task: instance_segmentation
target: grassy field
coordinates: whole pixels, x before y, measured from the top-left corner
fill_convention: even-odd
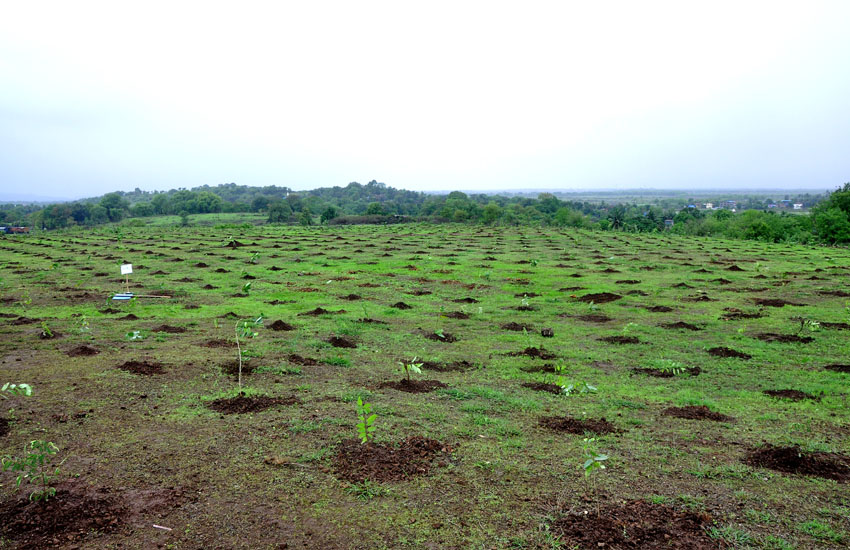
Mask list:
[[[482,548],[841,548],[850,543],[848,352],[850,254],[848,250],[648,235],[442,225],[400,225],[320,229],[262,226],[244,229],[150,226],[43,234],[0,239],[3,326],[0,330],[0,382],[30,383],[33,396],[10,396],[0,412],[0,454],[22,457],[31,439],[57,444],[57,494],[45,504],[26,501],[35,484],[16,487],[13,473],[0,474],[0,548]],[[356,427],[358,397],[374,408],[374,441],[361,446]],[[264,316],[255,338],[241,337],[243,388],[238,387],[237,325]],[[133,263],[129,289],[137,294],[169,297],[110,301],[125,285],[118,266]],[[399,362],[422,365],[408,383]],[[595,455],[606,469],[582,470],[587,457]]]

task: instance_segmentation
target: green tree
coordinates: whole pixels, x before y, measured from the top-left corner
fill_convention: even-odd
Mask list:
[[[321,214],[321,223],[326,223],[338,216],[338,212],[336,208],[332,206],[328,206]]]
[[[370,202],[366,210],[366,215],[386,215],[383,207],[380,203],[376,202]]]

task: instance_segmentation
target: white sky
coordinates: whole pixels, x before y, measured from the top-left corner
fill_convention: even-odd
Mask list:
[[[231,182],[252,185],[286,185],[299,190],[376,179],[395,187],[420,190],[551,188],[834,188],[850,179],[850,9],[849,1],[617,2],[229,2],[5,2],[0,15],[0,196],[18,193],[69,197],[90,196],[118,189],[165,189]]]

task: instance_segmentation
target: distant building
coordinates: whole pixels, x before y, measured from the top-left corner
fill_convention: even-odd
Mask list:
[[[713,209],[714,206],[713,203],[709,202],[708,203],[704,203],[704,205],[703,205],[705,209],[709,210]]]
[[[784,208],[788,208],[791,206],[791,202],[789,199],[785,199],[780,201],[780,206]]]
[[[725,201],[721,201],[719,204],[719,208],[726,209],[735,210],[737,207],[737,202],[733,200],[727,200]]]
[[[767,205],[767,208],[772,209],[778,208],[778,205],[773,203],[771,203]]]
[[[672,219],[666,219],[664,220],[665,228],[669,228],[673,227],[674,223],[674,220]]]
[[[801,203],[794,203],[793,205],[793,209],[796,210],[800,210],[803,208],[803,204]]]

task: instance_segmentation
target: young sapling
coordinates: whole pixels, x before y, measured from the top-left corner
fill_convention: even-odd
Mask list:
[[[415,355],[410,363],[406,363],[402,361],[397,362],[402,368],[403,372],[406,374],[408,382],[409,382],[411,378],[410,375],[411,371],[417,374],[421,374],[421,368],[424,363],[416,363],[417,358]]]
[[[358,396],[357,403],[357,414],[359,421],[356,426],[362,445],[370,441],[374,438],[373,434],[375,430],[374,422],[376,418],[377,414],[370,414],[373,406],[369,403],[364,403],[361,397]]]
[[[250,319],[243,319],[236,322],[235,327],[235,338],[237,346],[238,368],[238,386],[241,392],[242,386],[241,377],[242,379],[243,351],[240,342],[240,335],[243,339],[254,338],[259,334],[254,329],[263,326],[264,317],[261,313],[259,317]]]

